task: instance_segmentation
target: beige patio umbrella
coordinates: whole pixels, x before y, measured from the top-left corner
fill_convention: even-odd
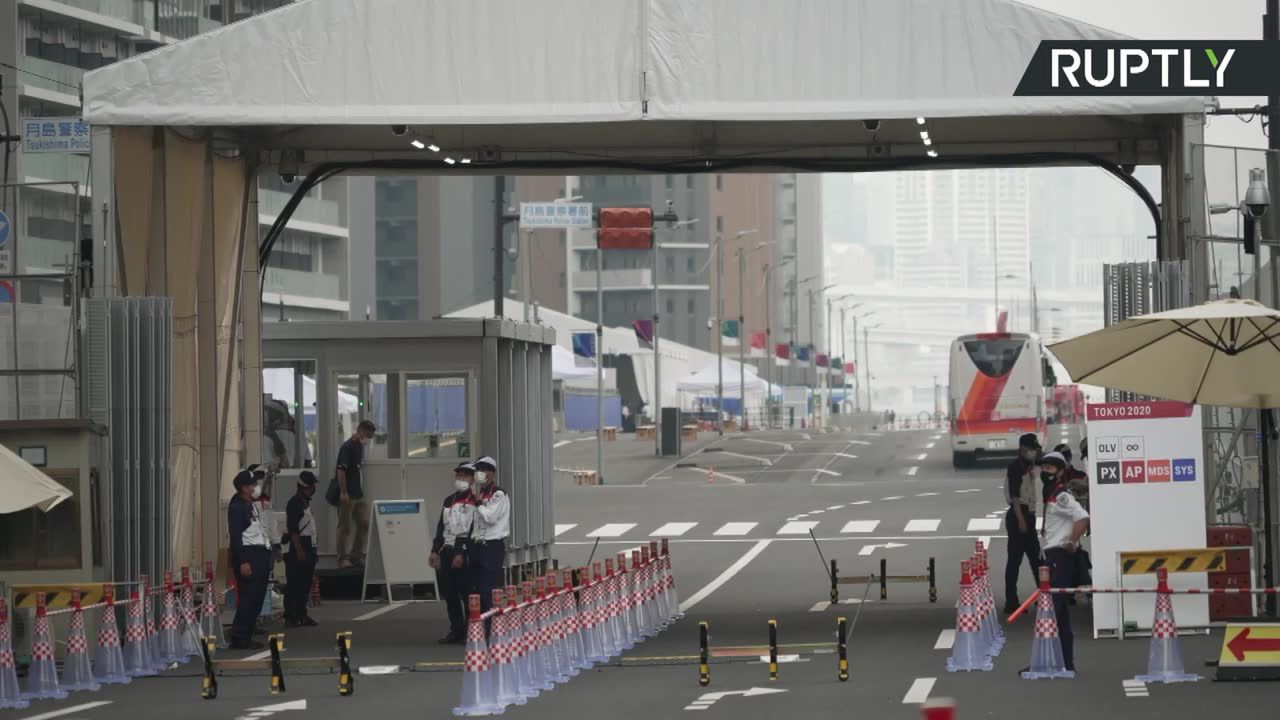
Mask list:
[[[1135,317],[1088,334],[1048,346],[1068,371],[1074,381],[1189,403],[1259,409],[1280,408],[1280,313],[1253,300],[1229,299]],[[1268,587],[1274,586],[1271,534],[1270,412],[1260,413],[1261,446],[1260,457],[1264,512],[1264,581]],[[1268,596],[1268,611],[1275,613],[1275,596]]]
[[[3,445],[0,445],[0,514],[12,513],[35,507],[47,512],[64,500],[72,495],[71,491],[49,477]]]

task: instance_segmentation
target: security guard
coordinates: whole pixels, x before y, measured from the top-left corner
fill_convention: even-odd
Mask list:
[[[1010,505],[1005,520],[1008,543],[1005,576],[1005,614],[1014,612],[1020,605],[1017,588],[1020,563],[1025,556],[1030,567],[1032,578],[1036,578],[1040,562],[1040,549],[1036,533],[1035,514],[1037,491],[1033,472],[1041,446],[1035,433],[1026,433],[1019,438],[1019,454],[1009,465],[1006,472],[1006,499]]]
[[[1062,455],[1067,464],[1065,476],[1070,491],[1087,511],[1088,505],[1089,486],[1087,473],[1072,465],[1073,453],[1070,445],[1065,442],[1054,447],[1054,451]]]
[[[265,471],[255,466],[240,471],[232,481],[237,493],[228,503],[228,525],[230,545],[230,559],[237,581],[237,607],[229,637],[230,646],[234,649],[260,650],[264,646],[252,639],[255,623],[265,600],[272,559],[271,544],[258,504],[254,498],[256,488],[265,477]]]
[[[1045,512],[1044,531],[1045,558],[1051,569],[1050,578],[1052,588],[1076,587],[1077,563],[1076,553],[1080,551],[1080,543],[1089,526],[1089,514],[1070,491],[1070,483],[1066,474],[1068,463],[1059,452],[1050,452],[1041,459],[1042,473],[1048,477],[1053,487]],[[1053,599],[1060,640],[1066,669],[1074,671],[1073,636],[1069,607],[1070,596],[1064,594],[1054,594]]]
[[[471,493],[476,505],[476,513],[473,525],[469,558],[469,570],[471,593],[479,593],[483,611],[489,610],[492,602],[492,589],[502,586],[505,557],[505,540],[509,534],[509,516],[510,504],[508,496],[497,484],[497,463],[491,456],[484,456],[473,463],[475,471],[475,480]]]
[[[309,627],[319,625],[307,612],[307,605],[318,557],[314,539],[316,526],[310,505],[317,488],[318,478],[314,473],[305,469],[299,475],[296,492],[286,505],[287,549],[284,557],[287,583],[284,610],[286,624],[291,627]]]
[[[450,626],[449,632],[438,641],[442,644],[465,644],[467,617],[465,613],[466,597],[469,590],[466,566],[466,558],[475,515],[476,502],[471,493],[471,486],[476,470],[470,463],[462,463],[454,469],[454,492],[444,499],[428,564],[435,569],[440,592],[445,602]]]

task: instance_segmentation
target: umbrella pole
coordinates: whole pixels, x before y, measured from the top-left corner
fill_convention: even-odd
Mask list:
[[[1264,544],[1263,563],[1264,587],[1274,587],[1273,528],[1270,457],[1271,410],[1264,409],[1259,412],[1260,444],[1260,461],[1263,514],[1263,540]],[[1276,594],[1267,594],[1265,615],[1275,617],[1277,613]]]

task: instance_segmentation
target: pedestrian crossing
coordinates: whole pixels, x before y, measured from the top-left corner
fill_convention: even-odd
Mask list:
[[[734,521],[717,524],[694,521],[674,521],[645,526],[635,522],[585,523],[559,523],[555,525],[555,537],[563,542],[582,538],[593,539],[693,538],[724,539],[759,537],[807,537],[810,532],[820,536],[869,536],[875,533],[887,536],[959,535],[973,533],[996,535],[1003,533],[1004,521],[1003,517],[985,517],[962,519],[920,518],[894,522],[871,518],[849,519],[832,517],[837,513],[832,511],[826,519],[793,519],[778,523],[751,521]]]

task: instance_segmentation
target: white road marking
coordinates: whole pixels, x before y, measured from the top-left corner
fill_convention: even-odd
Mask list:
[[[935,447],[936,443],[935,442],[931,442],[924,445],[925,449],[932,449]]]
[[[922,704],[928,700],[931,691],[937,679],[932,677],[925,678],[916,678],[903,698],[902,704]]]
[[[831,603],[827,601],[820,601],[810,608],[809,612],[820,612],[825,610],[830,607]]]
[[[933,647],[937,650],[948,650],[953,648],[956,634],[954,629],[943,629]]]
[[[981,531],[996,531],[1000,530],[1002,524],[1002,520],[998,518],[993,519],[989,518],[975,518],[969,520],[967,528],[968,532]]]
[[[921,453],[915,458],[919,461],[922,461],[927,459],[928,455],[927,453]]]
[[[398,674],[400,670],[400,666],[396,665],[360,665],[357,672],[362,675],[385,675]]]
[[[772,540],[766,539],[757,541],[747,552],[708,584],[680,604],[679,609],[681,613],[685,613],[726,583],[745,567],[771,544]]]
[[[812,440],[812,436],[810,434],[806,433],[801,433],[801,437],[805,440],[807,441]]]
[[[821,509],[817,509],[819,510],[814,510],[809,512],[808,515],[819,514],[823,514],[825,511]]]
[[[1145,682],[1135,679],[1127,679],[1122,681],[1122,686],[1127,697],[1139,698],[1140,697],[1150,697],[1149,691]]]
[[[908,522],[904,528],[904,532],[936,532],[940,524],[940,519],[913,519]]]
[[[874,532],[876,528],[879,524],[879,520],[855,520],[845,524],[841,531],[843,533],[869,533]]]
[[[752,442],[773,445],[782,447],[785,452],[793,452],[793,446],[789,443],[751,438],[739,437],[734,439],[735,441],[742,442]]]
[[[262,717],[283,711],[296,710],[307,710],[307,699],[301,699],[248,709],[248,712],[253,715]]]
[[[270,656],[270,650],[263,650],[265,651],[258,652],[245,657],[244,660],[249,660],[253,661],[265,659]],[[382,611],[386,611],[386,608],[383,608]],[[358,620],[359,618],[355,618]]]
[[[841,509],[845,506],[843,505],[833,505],[835,506],[830,506],[825,509],[829,510],[836,510]]]
[[[759,524],[756,522],[727,522],[713,533],[715,536],[743,536],[747,534]]]
[[[576,522],[571,524],[555,524],[555,536],[557,537],[566,532],[572,529],[577,526]]]
[[[857,501],[849,503],[849,506],[858,506],[870,504],[871,500],[860,500],[862,501]]]
[[[965,489],[963,490],[956,490],[955,492],[960,494],[967,493],[980,492],[980,489]]]
[[[777,535],[806,535],[819,524],[817,521],[796,521],[794,522],[788,522],[777,531]]]
[[[697,522],[668,522],[650,534],[650,537],[678,537],[683,535],[698,524]]]
[[[824,468],[818,469],[812,471],[818,474],[823,474],[825,475],[838,477],[842,476],[840,472],[830,470]]]
[[[741,477],[711,470],[704,472],[702,469],[694,467],[680,468],[682,469],[696,472],[708,476],[711,481],[723,479],[738,484],[745,484],[746,480]]]
[[[366,621],[380,616],[398,609],[409,603],[401,602],[393,603],[365,614],[355,617],[353,621]],[[262,657],[269,655],[269,651],[262,653]],[[263,659],[261,658],[252,658],[255,659]]]
[[[891,501],[901,499],[903,499],[903,496],[889,496],[881,499],[881,501]]]
[[[929,438],[936,441],[942,438],[942,435],[933,435]]]
[[[22,720],[46,720],[107,705],[111,704],[113,701],[96,701],[73,706],[28,717]]]
[[[924,493],[918,493],[915,497],[925,497],[936,496],[940,494],[936,492],[926,492]]]
[[[862,547],[859,552],[859,556],[869,556],[873,554],[877,548],[890,549],[905,547],[908,545],[899,543],[887,542],[889,543],[866,545]]]
[[[591,538],[619,537],[637,526],[635,523],[610,523],[602,526],[588,533],[586,537]]]
[[[710,453],[705,450],[701,453],[710,457],[721,456],[730,456],[760,462],[762,465],[769,466],[773,465],[773,461],[764,457],[728,451],[718,450]]]
[[[982,536],[978,539],[986,549],[990,547],[992,536]]]
[[[912,466],[907,469],[906,475],[910,476],[915,476],[919,469],[918,466]]]

